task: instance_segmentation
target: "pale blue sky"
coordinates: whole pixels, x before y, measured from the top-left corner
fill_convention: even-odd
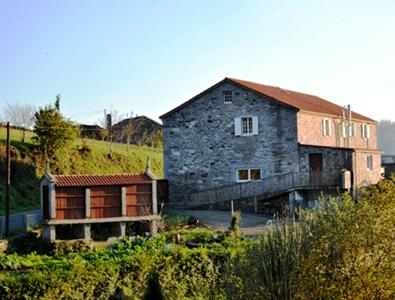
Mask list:
[[[30,103],[38,106],[53,102],[57,93],[62,94],[61,109],[65,115],[82,122],[93,122],[102,117],[102,110],[112,108],[124,112],[132,110],[140,115],[146,115],[154,119],[227,76],[274,85],[320,96],[341,105],[350,103],[355,110],[378,120],[385,118],[395,120],[395,1],[236,1],[150,1],[0,1],[0,111],[6,102]]]

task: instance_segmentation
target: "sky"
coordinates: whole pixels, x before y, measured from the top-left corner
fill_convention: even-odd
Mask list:
[[[267,84],[316,95],[343,106],[350,104],[354,110],[377,120],[388,119],[395,121],[395,1],[110,1],[10,1],[0,0],[0,114],[6,103],[32,104],[38,107],[54,102],[57,94],[61,94],[61,111],[66,117],[81,123],[96,123],[103,115],[103,110],[144,115],[156,120],[163,114],[226,77],[232,77]]]

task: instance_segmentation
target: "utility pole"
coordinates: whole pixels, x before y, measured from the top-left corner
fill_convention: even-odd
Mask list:
[[[6,223],[5,233],[7,238],[9,237],[9,230],[10,212],[10,189],[11,179],[10,181],[11,175],[11,171],[10,164],[11,160],[10,153],[10,125],[8,121],[7,124],[7,131],[6,152],[6,199],[5,203]]]

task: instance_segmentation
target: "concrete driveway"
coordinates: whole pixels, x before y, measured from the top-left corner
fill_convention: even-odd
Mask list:
[[[231,222],[231,215],[230,211],[201,210],[175,209],[167,209],[167,211],[183,215],[196,217],[199,219],[200,223],[215,230],[224,231],[228,230]],[[271,219],[266,216],[262,214],[256,213],[241,213],[241,230],[243,234],[250,235],[256,235],[262,233],[267,227],[267,222]]]

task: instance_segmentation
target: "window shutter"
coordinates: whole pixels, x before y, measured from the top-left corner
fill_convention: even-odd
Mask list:
[[[235,134],[236,136],[240,136],[241,134],[241,119],[240,117],[236,117],[234,120],[235,124]]]
[[[361,125],[361,135],[363,139],[365,136],[365,127],[363,123]]]
[[[322,133],[324,137],[326,135],[325,126],[325,119],[322,119]]]
[[[259,131],[258,117],[254,117],[252,118],[253,120],[253,135],[258,135]]]
[[[366,138],[370,138],[370,128],[368,124],[366,124]]]

